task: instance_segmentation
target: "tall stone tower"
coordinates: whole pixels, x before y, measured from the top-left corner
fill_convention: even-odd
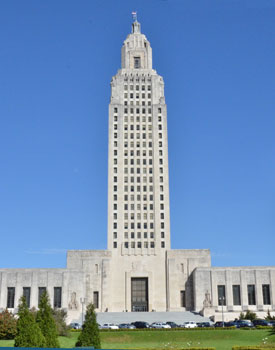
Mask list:
[[[108,250],[112,251],[114,255],[157,255],[164,256],[166,250],[170,248],[169,184],[168,177],[167,119],[163,79],[152,68],[152,50],[150,44],[145,35],[141,34],[140,23],[135,20],[132,24],[132,31],[124,42],[121,55],[121,68],[113,78],[111,84],[111,99],[109,107],[109,167],[108,190]]]

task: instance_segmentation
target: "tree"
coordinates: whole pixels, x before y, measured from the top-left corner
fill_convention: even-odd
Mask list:
[[[54,309],[53,312],[53,316],[56,324],[57,330],[59,336],[68,336],[69,334],[69,328],[66,324],[66,322],[67,312],[63,309]]]
[[[267,312],[267,317],[266,315],[265,320],[270,321],[274,321],[275,319],[275,315],[273,316],[271,315],[269,309]]]
[[[17,321],[17,334],[15,338],[15,342],[14,347],[45,347],[46,343],[45,344],[45,339],[40,329],[35,320],[33,315],[28,308],[25,297],[21,296],[19,303],[19,308],[18,315],[19,317]]]
[[[94,306],[91,302],[87,307],[84,324],[83,324],[81,333],[80,334],[76,343],[77,348],[78,347],[83,347],[92,346],[96,349],[101,349],[100,337],[99,332],[98,325],[96,321],[96,315],[95,311]]]
[[[56,324],[53,315],[53,310],[52,310],[47,292],[44,292],[41,297],[39,304],[39,309],[36,316],[36,321],[45,339],[46,347],[49,348],[59,348],[60,346],[58,339],[58,334]]]
[[[16,325],[17,323],[15,318],[12,313],[10,313],[7,309],[0,313],[0,339],[14,339],[14,338],[16,334]]]
[[[244,319],[252,321],[254,321],[257,317],[256,313],[253,312],[249,310],[247,310],[246,315],[245,313]]]

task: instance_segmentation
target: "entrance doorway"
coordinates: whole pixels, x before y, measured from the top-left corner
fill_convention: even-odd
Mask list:
[[[147,312],[148,310],[148,278],[131,278],[131,308],[132,312]]]

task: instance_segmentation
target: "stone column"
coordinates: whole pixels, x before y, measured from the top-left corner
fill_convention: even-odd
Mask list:
[[[261,271],[259,270],[255,270],[255,286],[256,300],[257,310],[259,311],[263,311],[263,295],[262,290],[261,275]]]
[[[232,273],[230,270],[226,270],[225,273],[226,287],[225,285],[226,291],[226,306],[228,311],[233,311],[233,300],[232,283]]]
[[[248,300],[247,287],[247,283],[245,275],[245,271],[241,270],[240,271],[240,275],[241,293],[241,300],[242,308],[245,312],[248,308]]]

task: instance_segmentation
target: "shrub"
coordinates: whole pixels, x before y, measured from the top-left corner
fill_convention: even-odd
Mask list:
[[[15,342],[14,347],[45,347],[46,343],[45,344],[45,339],[40,329],[35,320],[33,315],[28,308],[25,297],[20,297],[19,307],[17,325],[17,333],[15,338]]]
[[[36,316],[36,321],[45,339],[47,349],[48,348],[59,348],[60,346],[58,339],[58,334],[56,324],[53,315],[53,310],[52,310],[47,292],[44,292],[41,297],[39,304],[39,309]]]
[[[13,315],[13,314],[8,311],[8,310],[6,310],[0,313],[0,339],[2,340],[7,339],[14,339],[14,338],[16,334],[16,320]]]
[[[100,349],[101,347],[99,332],[98,325],[96,321],[96,314],[94,308],[94,306],[91,302],[87,307],[84,324],[83,325],[82,330],[80,334],[76,343],[76,347],[85,347],[92,346],[96,349]]]

